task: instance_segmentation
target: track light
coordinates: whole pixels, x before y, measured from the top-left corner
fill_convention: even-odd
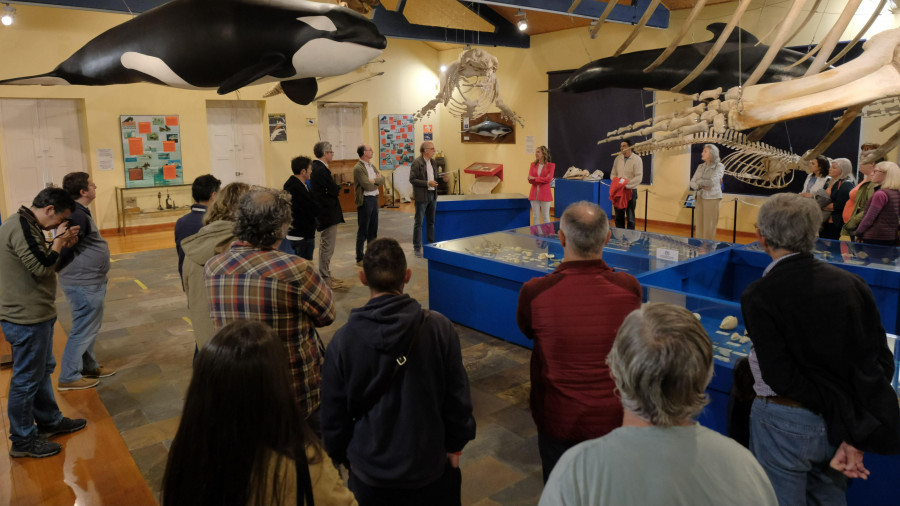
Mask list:
[[[13,6],[12,8],[7,2],[3,8],[2,12],[2,16],[0,16],[0,23],[5,26],[9,26],[13,24],[15,20],[16,10]]]
[[[516,24],[520,31],[525,31],[528,27],[527,18],[525,12],[520,8],[516,14],[516,17],[519,18]]]

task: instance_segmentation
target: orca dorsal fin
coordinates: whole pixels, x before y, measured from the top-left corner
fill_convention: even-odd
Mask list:
[[[727,42],[747,44],[756,44],[758,41],[757,37],[737,26],[732,30]],[[706,29],[713,34],[713,41],[717,40],[723,31],[727,23],[717,22],[706,25]]]
[[[277,53],[268,53],[261,58],[259,62],[243,69],[239,71],[227,79],[222,83],[217,91],[221,95],[225,95],[252,83],[261,78],[276,71],[283,66],[287,59],[283,54]]]
[[[281,81],[281,87],[286,96],[292,101],[301,105],[306,105],[312,102],[315,98],[318,91],[318,86],[315,78],[306,78]]]

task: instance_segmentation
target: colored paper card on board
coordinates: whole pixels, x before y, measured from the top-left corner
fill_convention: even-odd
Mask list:
[[[139,122],[138,125],[138,132],[142,134],[146,134],[151,133],[151,123],[149,122]]]
[[[143,139],[139,137],[132,137],[128,138],[129,152],[130,155],[143,155]]]
[[[176,142],[174,141],[163,141],[163,151],[166,152],[175,152],[176,150]]]
[[[166,116],[165,118],[165,122],[166,126],[178,126],[179,122],[179,120],[178,116]]]
[[[129,179],[133,181],[142,180],[143,180],[143,170],[140,168],[131,168],[127,171],[129,171]]]
[[[163,165],[163,179],[168,180],[175,179],[177,176],[176,169],[176,165]]]
[[[414,131],[413,130],[413,126],[411,125],[407,127],[407,131],[410,132]]]

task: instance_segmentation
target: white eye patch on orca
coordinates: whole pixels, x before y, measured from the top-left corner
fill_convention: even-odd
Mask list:
[[[297,18],[297,20],[305,23],[318,30],[331,32],[333,31],[337,31],[337,28],[331,20],[325,16],[306,16]]]

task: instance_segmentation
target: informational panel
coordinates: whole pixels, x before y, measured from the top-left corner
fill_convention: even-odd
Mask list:
[[[165,186],[183,184],[183,173],[180,138],[179,115],[153,115],[149,116],[123,115],[120,120],[123,147],[126,188]]]
[[[414,133],[414,116],[410,114],[380,114],[379,119],[379,161],[381,170],[394,170],[403,165],[409,165],[416,157]]]

